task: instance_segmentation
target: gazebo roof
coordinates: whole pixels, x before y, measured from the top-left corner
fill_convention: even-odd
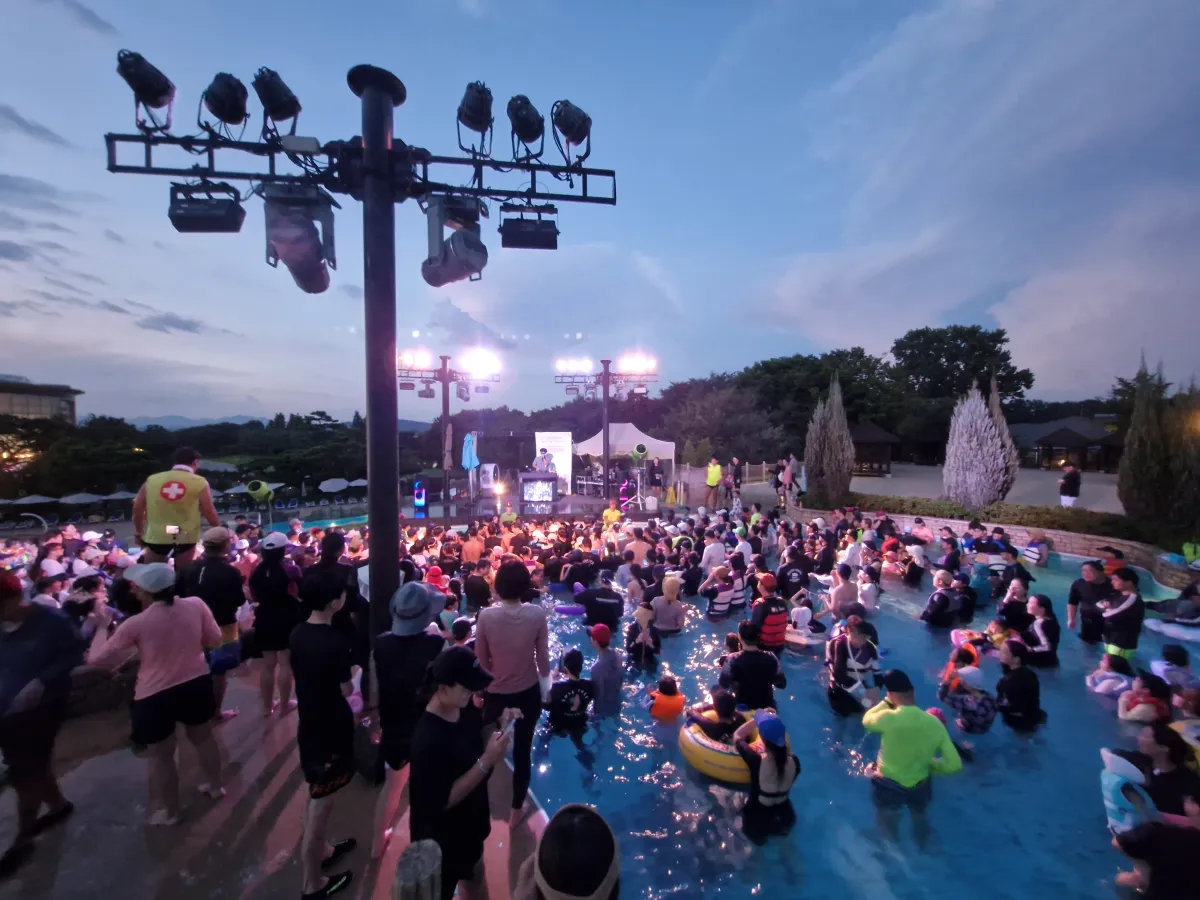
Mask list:
[[[1092,446],[1100,442],[1099,438],[1088,437],[1068,427],[1062,427],[1035,440],[1037,446],[1072,448]]]
[[[859,423],[849,426],[852,439],[855,444],[886,444],[899,443],[899,438],[869,420],[865,420]]]

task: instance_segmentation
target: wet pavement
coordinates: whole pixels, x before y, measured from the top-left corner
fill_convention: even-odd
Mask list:
[[[231,679],[226,707],[240,707],[241,715],[217,728],[224,755],[227,796],[214,802],[196,793],[199,773],[192,747],[181,739],[180,762],[185,811],[182,823],[170,828],[146,828],[146,764],[127,748],[128,712],[121,711],[68,722],[56,748],[57,770],[64,793],[77,807],[69,822],[40,838],[34,857],[18,874],[0,884],[0,900],[94,900],[101,897],[128,900],[273,900],[300,896],[299,848],[306,791],[295,747],[296,713],[267,720],[260,715],[255,678]],[[358,779],[337,795],[330,831],[331,838],[357,837],[360,846],[346,860],[355,882],[339,896],[359,900],[389,898],[397,859],[407,843],[407,789],[403,794],[393,840],[382,863],[370,864],[371,823],[378,789]],[[507,768],[500,768],[491,779],[493,826],[485,857],[488,891],[475,897],[507,898],[517,869],[532,850],[544,818],[539,812],[519,827],[510,842],[506,820],[511,795]],[[0,842],[7,847],[15,830],[14,795],[10,789],[0,799]]]

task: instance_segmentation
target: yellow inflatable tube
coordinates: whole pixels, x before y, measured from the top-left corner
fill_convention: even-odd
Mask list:
[[[685,725],[680,729],[679,746],[686,761],[696,770],[709,777],[731,784],[748,785],[751,780],[749,769],[732,744],[711,740],[697,725]],[[755,730],[752,734],[751,745],[760,750],[762,746]],[[715,721],[717,717],[716,712],[711,710],[702,714],[705,718]],[[755,711],[741,713],[744,719],[752,718]]]
[[[1182,735],[1192,749],[1194,758],[1190,764],[1193,769],[1200,769],[1200,719],[1189,719],[1172,722],[1170,727]]]

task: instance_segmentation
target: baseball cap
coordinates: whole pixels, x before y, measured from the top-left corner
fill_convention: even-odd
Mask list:
[[[285,534],[276,531],[272,531],[262,540],[261,545],[264,549],[282,549],[288,546],[289,542]]]
[[[85,542],[96,541],[100,540],[102,536],[100,533],[93,531],[85,531],[81,537]]]
[[[758,585],[763,591],[770,592],[775,590],[777,586],[777,580],[775,575],[769,572],[758,576]]]
[[[493,676],[482,667],[474,653],[464,647],[452,647],[443,651],[435,660],[432,666],[432,677],[436,685],[460,685],[473,692],[483,691],[493,682]]]
[[[592,639],[601,647],[608,647],[611,641],[612,633],[610,627],[604,624],[597,624],[589,628],[589,633]]]
[[[754,720],[759,736],[765,743],[777,746],[782,746],[786,744],[787,738],[786,727],[780,718],[769,710],[760,710],[755,713]]]
[[[441,587],[443,580],[443,573],[440,567],[435,565],[428,568],[426,572],[425,580],[429,583]]]
[[[126,574],[126,579],[138,587],[151,593],[159,593],[173,586],[177,580],[174,570],[168,565],[164,563],[136,564],[129,568]]]
[[[203,544],[218,546],[230,540],[232,536],[226,528],[218,526],[210,528],[203,533],[202,540]]]
[[[977,666],[966,666],[958,669],[956,674],[962,683],[976,690],[984,690],[984,679],[982,671]]]
[[[914,690],[913,684],[905,672],[897,669],[892,669],[884,674],[882,680],[883,687],[890,693],[908,693]]]
[[[244,551],[250,549],[250,542],[246,539],[240,539],[236,541],[235,548],[240,551]]]

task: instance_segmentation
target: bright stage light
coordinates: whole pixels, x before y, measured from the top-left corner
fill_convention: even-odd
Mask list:
[[[589,358],[563,358],[555,361],[555,367],[557,372],[564,374],[592,374],[594,367],[593,361]]]
[[[470,348],[464,352],[460,360],[461,369],[474,378],[486,378],[498,374],[502,368],[499,356],[490,350],[480,347]]]
[[[419,349],[403,350],[398,359],[400,366],[407,369],[428,369],[432,367],[433,359],[431,352],[425,349]]]
[[[652,356],[634,352],[627,354],[618,360],[616,371],[621,374],[640,375],[646,375],[653,374],[657,368],[657,360]]]
[[[415,338],[419,338],[420,336],[420,332],[417,328],[412,331],[412,337]]]

